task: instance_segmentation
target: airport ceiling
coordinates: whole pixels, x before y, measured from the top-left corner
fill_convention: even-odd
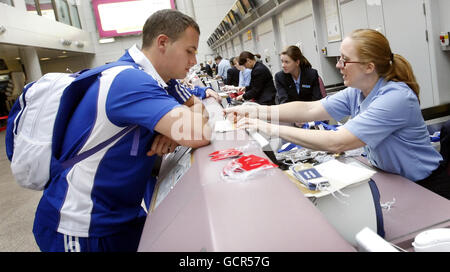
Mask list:
[[[64,58],[84,55],[86,53],[82,53],[70,51],[56,50],[52,49],[40,48],[36,47],[36,49],[38,56],[41,61],[46,61]],[[10,60],[20,58],[19,51],[20,46],[0,43],[0,59]]]

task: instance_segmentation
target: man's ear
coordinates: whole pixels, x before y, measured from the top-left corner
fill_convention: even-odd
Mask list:
[[[161,34],[156,37],[156,44],[158,49],[163,53],[164,53],[170,41],[169,37],[168,36],[164,34]]]

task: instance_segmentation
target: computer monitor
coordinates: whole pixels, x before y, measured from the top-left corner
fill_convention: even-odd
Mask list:
[[[237,13],[239,13],[242,18],[247,12],[246,9],[245,10],[240,0],[239,0],[237,1],[236,2],[233,8],[233,10]],[[236,9],[237,7],[237,11]]]
[[[233,25],[237,24],[237,20],[234,14],[233,10],[230,10],[230,11],[227,16],[229,17],[230,21],[231,24]]]
[[[251,11],[252,9],[256,7],[255,2],[252,0],[240,0],[242,4],[246,11],[247,12]]]

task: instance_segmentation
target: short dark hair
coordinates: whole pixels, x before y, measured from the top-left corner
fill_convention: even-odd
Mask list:
[[[229,60],[229,61],[232,67],[233,65],[234,67],[234,60],[237,58],[235,57],[231,57]]]
[[[179,11],[172,9],[164,9],[156,12],[151,15],[146,21],[143,27],[143,33],[142,48],[150,47],[153,41],[158,35],[163,34],[167,35],[172,40],[177,40],[182,33],[189,27],[194,28],[200,35],[200,30],[198,24],[190,17],[184,14]]]
[[[221,60],[222,58],[220,55],[218,56],[217,57],[216,55],[215,60]]]
[[[239,56],[239,65],[243,66],[247,61],[247,59],[255,60],[255,55],[248,51],[243,51]]]

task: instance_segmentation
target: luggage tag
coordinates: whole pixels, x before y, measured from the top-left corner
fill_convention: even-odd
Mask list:
[[[249,171],[260,168],[264,169],[278,167],[278,165],[272,163],[268,160],[254,155],[250,155],[248,156],[244,156],[236,160],[236,163],[241,164],[240,168],[244,171]]]
[[[237,164],[233,161],[232,161],[226,165],[225,166],[222,171],[223,175],[226,176],[230,176],[230,174],[235,173],[243,172],[241,171],[243,170],[239,169],[239,165]]]
[[[226,165],[223,169],[222,175],[229,178],[245,180],[260,170],[278,167],[278,165],[272,163],[268,160],[254,155],[247,155],[249,156],[244,156],[240,158],[232,160],[231,162]]]
[[[295,165],[294,165],[290,167],[290,168],[296,178],[310,190],[315,191],[317,191],[325,189],[330,186],[330,184],[328,180],[324,177],[314,168],[310,168],[301,170],[297,170]]]
[[[232,148],[233,149],[228,149],[217,151],[214,152],[209,154],[209,156],[211,161],[216,161],[225,159],[230,158],[235,158],[240,156],[244,153],[240,151]]]

